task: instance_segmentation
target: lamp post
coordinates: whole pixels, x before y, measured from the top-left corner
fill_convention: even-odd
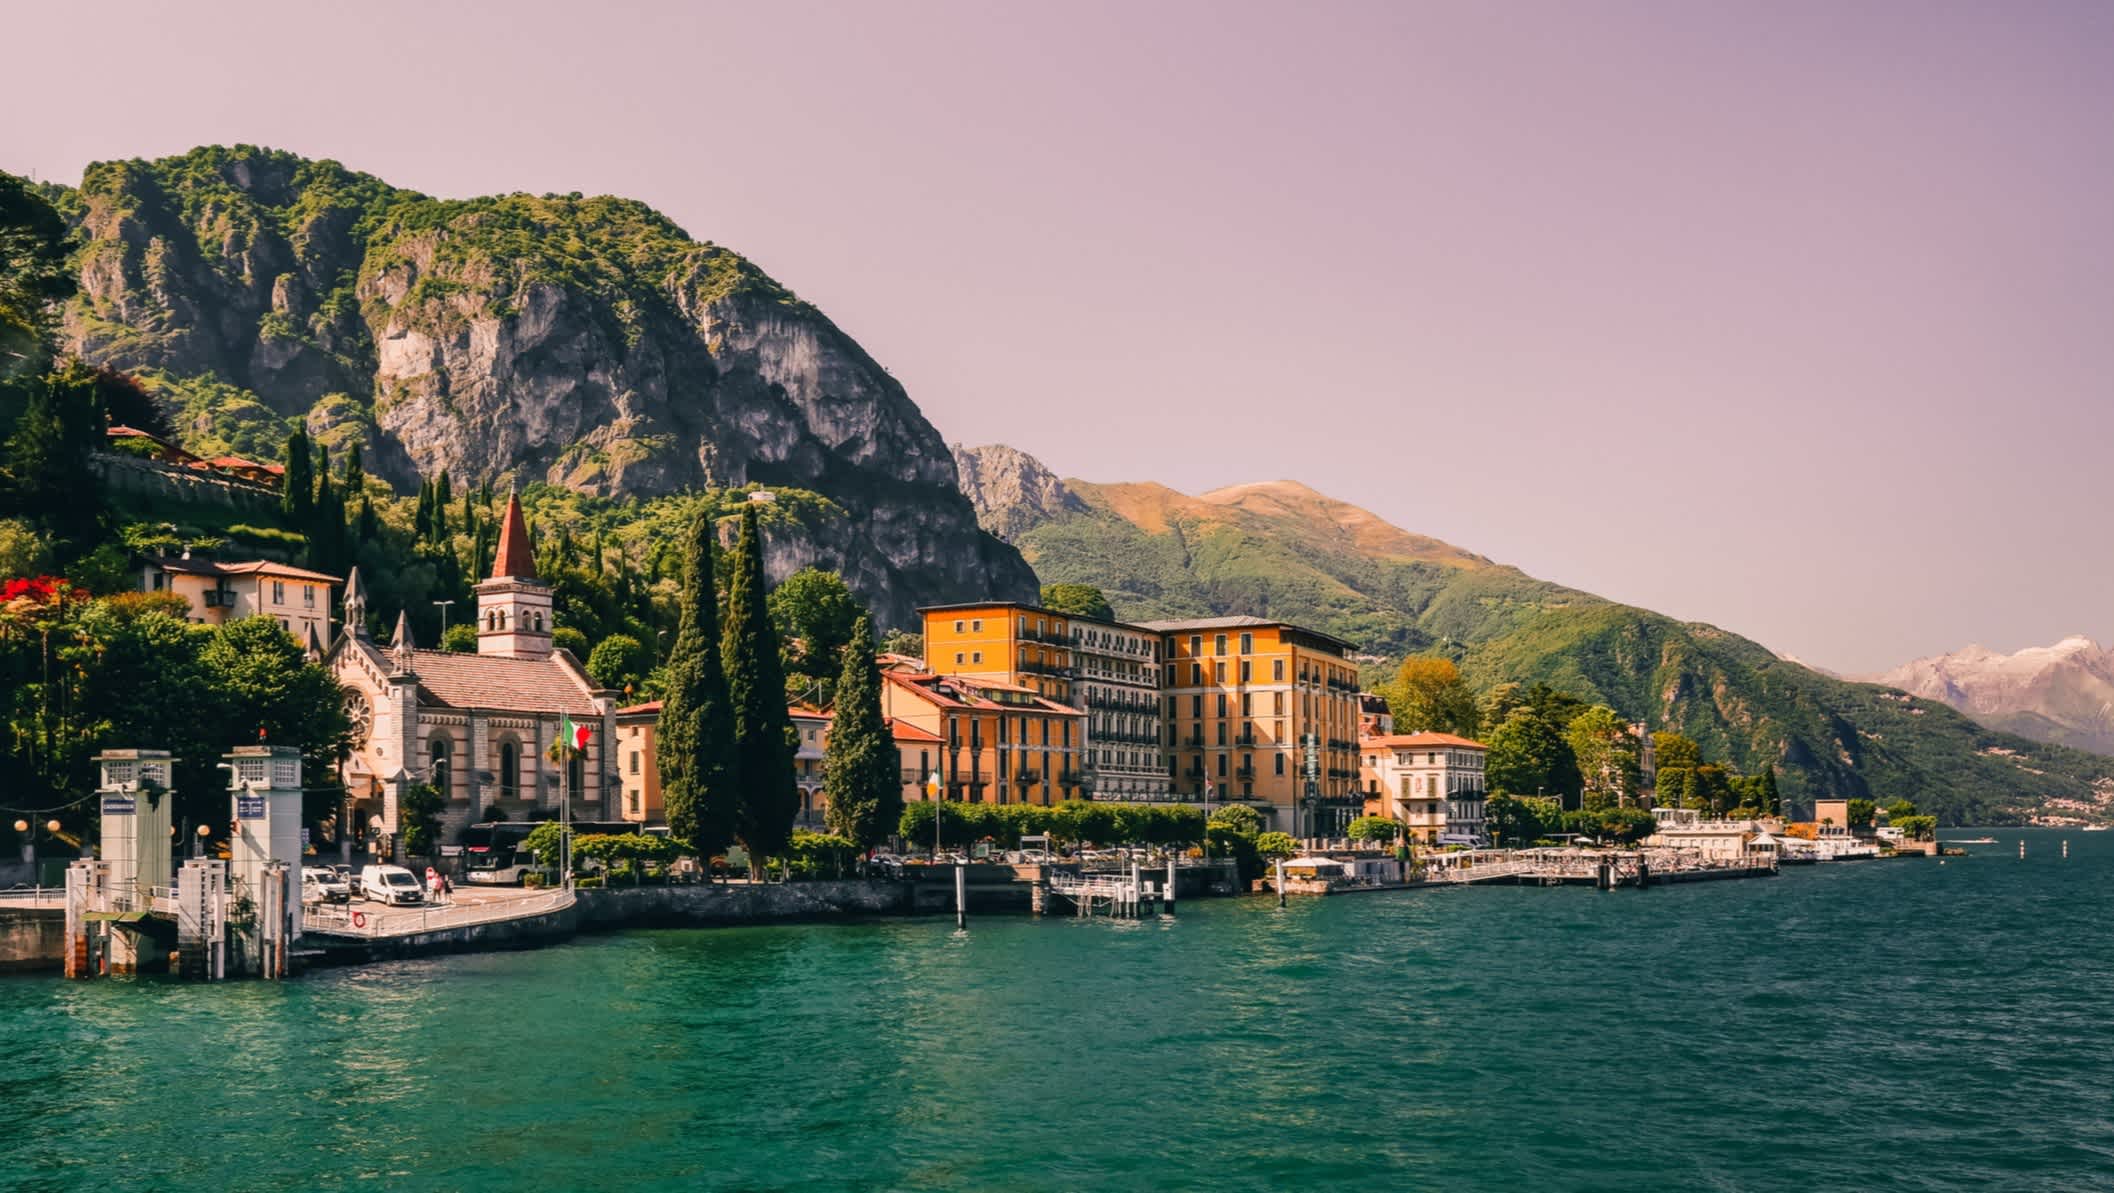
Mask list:
[[[193,854],[194,858],[204,858],[204,846],[210,834],[210,823],[201,823],[196,830],[196,846]]]
[[[19,834],[24,834],[21,848],[23,861],[31,871],[33,885],[42,886],[36,879],[36,833],[38,826],[26,818],[18,818],[14,823],[14,829]],[[47,835],[56,837],[62,826],[58,819],[53,818],[43,823],[42,828]]]
[[[448,607],[457,602],[452,599],[447,600],[438,600],[430,602],[440,609],[442,638],[445,639],[447,625]]]

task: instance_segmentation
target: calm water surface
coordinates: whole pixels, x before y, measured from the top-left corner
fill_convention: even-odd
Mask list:
[[[614,934],[547,951],[431,960],[317,974],[285,985],[0,980],[0,1189],[535,1188],[1281,1189],[1294,1186],[1432,1189],[2114,1189],[2114,834],[2001,831],[1975,858],[1805,867],[1768,880],[1618,892],[1517,889],[1397,893],[1297,902],[1282,912],[1266,899],[1185,904],[1178,919],[1127,924],[985,918],[958,935],[949,920]]]

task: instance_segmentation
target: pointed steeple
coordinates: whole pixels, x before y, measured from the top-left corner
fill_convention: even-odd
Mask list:
[[[396,662],[398,673],[409,674],[413,672],[415,646],[409,625],[407,611],[400,611],[399,617],[391,644],[391,650]]]
[[[365,620],[366,596],[358,568],[355,564],[348,574],[343,601],[343,625],[345,632],[356,638],[363,639],[367,638],[367,629]]]
[[[495,555],[491,579],[514,579],[534,582],[537,578],[529,536],[517,494],[510,494]]]

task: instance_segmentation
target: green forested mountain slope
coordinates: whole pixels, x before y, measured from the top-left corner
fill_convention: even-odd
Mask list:
[[[77,187],[43,187],[77,235],[77,291],[60,316],[63,345],[89,363],[138,375],[154,390],[188,449],[275,458],[296,425],[339,456],[357,443],[369,472],[404,493],[445,472],[458,484],[542,482],[595,497],[629,500],[756,484],[819,492],[844,510],[830,534],[772,543],[774,575],[810,563],[837,569],[891,626],[912,622],[917,603],[1034,593],[1034,578],[1013,549],[978,529],[945,443],[899,384],[845,332],[739,254],[689,234],[646,204],[613,196],[507,194],[464,199],[433,199],[338,165],[271,149],[206,146],[177,157],[92,163]]]
[[[1782,659],[1757,643],[1704,623],[1687,623],[1540,580],[1439,541],[1401,531],[1367,512],[1288,481],[1243,485],[1193,497],[1153,484],[1099,485],[1038,475],[1006,481],[985,467],[983,488],[970,493],[985,521],[1023,522],[1019,510],[993,506],[1008,492],[1062,488],[1066,501],[1046,501],[1010,536],[1044,581],[1099,584],[1123,618],[1252,613],[1313,624],[1364,645],[1372,679],[1405,654],[1435,652],[1453,657],[1476,684],[1543,681],[1701,742],[1708,757],[1747,771],[1775,761],[1787,796],[1800,802],[1827,795],[1911,798],[1953,823],[1993,822],[2114,807],[2114,760],[1986,729],[1940,703],[1879,686],[1844,682]]]

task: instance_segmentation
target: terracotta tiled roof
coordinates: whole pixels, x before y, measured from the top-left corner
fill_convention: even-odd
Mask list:
[[[529,536],[517,495],[510,495],[496,552],[491,579],[508,578],[524,580],[536,580],[536,575]]]
[[[883,678],[941,708],[960,708],[987,711],[1032,710],[1046,714],[1083,717],[1085,712],[1039,696],[1026,703],[1003,702],[987,699],[980,693],[988,689],[1018,694],[1030,691],[1008,684],[994,683],[954,676],[884,672]]]
[[[619,708],[615,712],[619,717],[636,716],[657,716],[663,708],[663,701],[656,700]]]
[[[536,660],[440,651],[415,650],[413,663],[424,703],[461,709],[480,708],[543,714],[567,713],[576,717],[597,717],[587,686],[555,657]]]
[[[900,719],[889,718],[888,723],[892,736],[899,741],[909,741],[924,744],[940,744],[943,739],[937,734]]]
[[[1359,745],[1363,747],[1396,749],[1403,748],[1444,747],[1460,747],[1478,749],[1488,749],[1484,743],[1451,734],[1432,732],[1361,737]]]
[[[227,563],[204,560],[190,560],[178,558],[152,557],[152,564],[164,571],[183,574],[231,576],[248,575],[272,576],[306,580],[336,585],[342,583],[342,578],[270,561],[250,561]]]

